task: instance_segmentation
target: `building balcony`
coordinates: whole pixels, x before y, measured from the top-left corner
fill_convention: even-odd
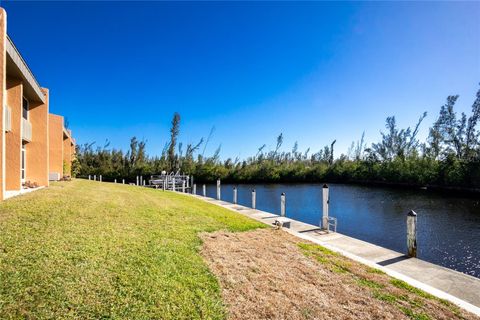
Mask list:
[[[33,141],[32,140],[32,127],[31,123],[27,120],[23,118],[22,119],[22,140],[29,142]]]

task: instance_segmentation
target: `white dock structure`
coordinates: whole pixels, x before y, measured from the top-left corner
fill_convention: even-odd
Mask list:
[[[183,174],[179,172],[175,173],[173,172],[169,173],[163,172],[159,175],[152,175],[148,181],[148,186],[158,188],[165,190],[180,191],[185,192],[189,192],[191,185],[190,187],[191,176]]]

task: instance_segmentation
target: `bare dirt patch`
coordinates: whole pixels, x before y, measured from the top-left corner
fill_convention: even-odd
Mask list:
[[[308,243],[285,232],[265,229],[241,233],[218,232],[200,235],[204,242],[202,254],[213,273],[218,277],[222,290],[222,295],[228,311],[228,319],[478,319],[445,301],[437,299],[402,282],[396,281],[388,276],[316,245]]]

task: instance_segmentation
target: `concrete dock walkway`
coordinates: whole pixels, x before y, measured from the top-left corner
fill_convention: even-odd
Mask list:
[[[316,226],[290,219],[291,225],[289,229],[283,228],[288,232],[294,235],[319,244],[344,255],[352,259],[379,269],[394,277],[399,279],[440,298],[445,299],[475,314],[480,315],[480,279],[440,266],[415,258],[410,258],[401,253],[337,233],[327,233]],[[198,198],[234,211],[271,226],[279,216],[274,214],[227,202],[197,195],[193,195]]]

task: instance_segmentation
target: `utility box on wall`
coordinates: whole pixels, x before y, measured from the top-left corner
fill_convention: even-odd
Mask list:
[[[49,172],[49,180],[52,181],[59,181],[60,179],[60,173],[55,172],[51,172],[50,174]]]

